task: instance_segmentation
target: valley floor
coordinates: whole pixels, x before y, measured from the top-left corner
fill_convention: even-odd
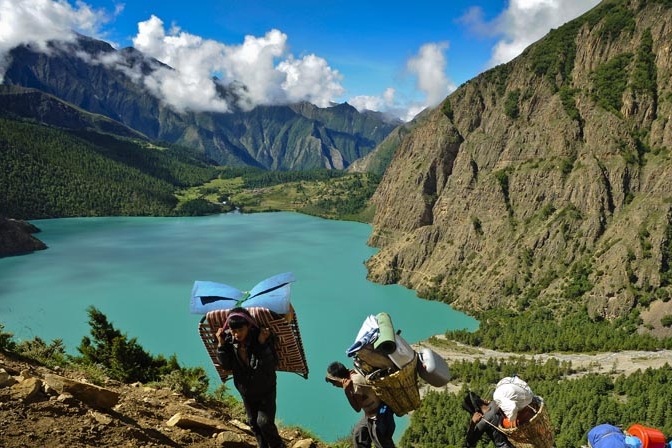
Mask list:
[[[414,348],[417,352],[422,347],[428,347],[445,359],[449,366],[453,361],[464,360],[472,361],[478,359],[484,361],[490,358],[498,359],[521,358],[534,359],[542,363],[551,358],[566,362],[571,362],[571,366],[579,371],[575,376],[579,376],[591,373],[607,374],[617,376],[622,374],[629,375],[639,370],[644,370],[648,368],[659,368],[672,362],[672,350],[648,351],[631,351],[596,353],[592,354],[578,353],[557,353],[530,355],[502,352],[476,347],[469,346],[452,341],[447,341],[443,335],[439,335],[415,345]],[[448,386],[449,390],[456,391],[460,389],[461,385],[451,381]]]

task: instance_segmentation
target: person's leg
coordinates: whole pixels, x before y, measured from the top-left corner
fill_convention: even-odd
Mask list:
[[[362,416],[358,422],[355,425],[352,431],[352,440],[353,448],[371,448],[372,443],[372,439],[369,426],[368,419],[363,413]]]
[[[259,401],[256,424],[262,435],[265,441],[270,448],[282,448],[285,446],[283,441],[279,434],[278,429],[275,423],[276,407],[276,392],[275,390]]]
[[[247,416],[248,424],[251,428],[256,438],[258,447],[261,448],[269,448],[257,423],[258,419],[258,408],[259,404],[258,401],[243,397],[243,402]]]
[[[395,448],[393,437],[396,426],[393,411],[388,406],[384,406],[379,412],[376,419],[372,421],[372,425],[371,434],[373,438],[374,445],[378,448]]]

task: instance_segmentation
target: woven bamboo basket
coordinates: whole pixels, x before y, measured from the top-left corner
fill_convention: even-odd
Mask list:
[[[368,384],[370,384],[379,398],[389,406],[397,416],[402,416],[419,407],[421,402],[417,378],[417,353],[412,360],[400,369],[388,375],[374,379],[367,379]]]
[[[542,399],[535,410],[536,412],[528,422],[522,423],[518,426],[513,428],[504,428],[500,426],[498,428],[508,439],[515,448],[552,448],[554,443],[554,436],[547,410]],[[532,403],[533,409],[537,403]]]
[[[274,346],[278,359],[277,371],[294,372],[307,379],[308,375],[308,367],[297,319],[294,308],[290,304],[290,313],[283,315],[277,314],[264,307],[251,307],[247,308],[260,325],[269,327],[274,336]],[[199,333],[207,351],[222,382],[226,382],[232,373],[222,368],[217,361],[216,354],[218,342],[216,336],[217,330],[223,325],[230,310],[213,310],[207,313],[201,320],[198,327]]]

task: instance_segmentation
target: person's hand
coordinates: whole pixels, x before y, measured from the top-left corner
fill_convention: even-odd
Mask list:
[[[231,338],[231,334],[226,330],[222,327],[220,327],[217,331],[215,336],[216,336],[218,343],[219,347],[225,345],[225,343],[230,342]]]
[[[472,416],[472,422],[474,423],[478,423],[482,418],[483,417],[481,413],[475,412]]]
[[[268,327],[264,327],[260,329],[260,330],[258,338],[258,343],[263,344],[267,341],[271,334],[271,332],[269,328]]]

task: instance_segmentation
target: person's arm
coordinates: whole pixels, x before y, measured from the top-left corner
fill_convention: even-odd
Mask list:
[[[235,360],[235,356],[232,337],[230,333],[225,332],[223,328],[219,328],[216,334],[218,345],[216,352],[216,357],[219,364],[224,370],[232,370]]]
[[[254,341],[250,345],[251,352],[250,355],[250,367],[253,369],[263,369],[267,371],[275,371],[277,367],[277,357],[274,351],[273,344],[273,336],[268,328],[261,328],[258,332]]]
[[[472,415],[472,417],[469,422],[469,423],[465,437],[464,448],[474,448],[482,437],[483,433],[483,429],[479,427],[478,423],[482,420],[482,415],[477,412]]]
[[[344,391],[349,403],[355,412],[360,412],[362,408],[359,401],[356,396],[353,383],[351,379],[343,379],[343,387]]]

